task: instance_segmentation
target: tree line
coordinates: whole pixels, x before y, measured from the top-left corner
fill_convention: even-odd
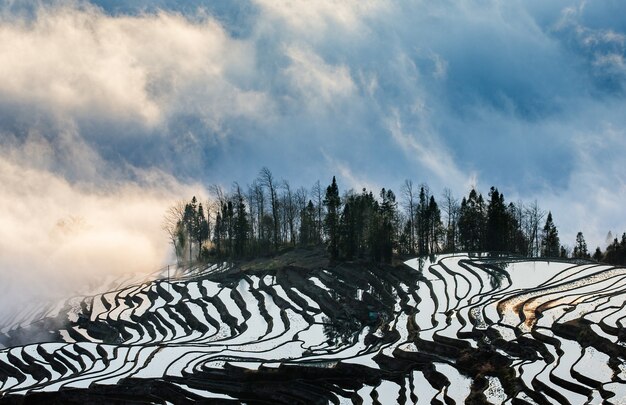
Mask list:
[[[164,227],[174,248],[179,263],[215,259],[239,259],[270,255],[288,247],[325,245],[332,260],[368,259],[377,262],[390,262],[394,254],[427,256],[435,254],[461,252],[488,252],[492,254],[513,254],[530,257],[591,258],[581,231],[578,235],[572,252],[561,244],[552,214],[541,209],[536,203],[506,202],[503,194],[495,187],[491,188],[486,198],[475,188],[459,201],[449,189],[444,190],[439,202],[426,183],[415,186],[411,180],[406,180],[400,190],[399,199],[391,189],[383,188],[377,193],[363,188],[360,192],[350,189],[341,194],[335,176],[325,189],[318,180],[311,188],[294,188],[287,180],[279,180],[265,166],[245,189],[235,182],[229,192],[216,185],[210,187],[212,198],[203,205],[195,196],[188,202],[182,201],[170,207],[165,216]],[[603,253],[598,246],[592,259],[617,264],[626,264],[626,232],[620,241],[616,238]]]

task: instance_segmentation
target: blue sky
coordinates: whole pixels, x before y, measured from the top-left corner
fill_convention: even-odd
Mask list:
[[[116,1],[47,1],[0,1],[0,139],[5,216],[22,219],[8,207],[47,177],[65,186],[43,190],[43,197],[27,199],[33,206],[69,196],[80,207],[104,194],[123,200],[143,191],[154,197],[154,213],[182,194],[202,193],[209,184],[249,183],[264,165],[293,184],[309,186],[318,179],[325,183],[336,174],[342,189],[385,186],[397,190],[405,179],[428,183],[436,196],[447,186],[460,198],[475,184],[483,193],[496,184],[509,200],[537,201],[545,210],[552,210],[564,243],[572,245],[577,231],[583,230],[591,246],[604,245],[605,233],[626,231],[624,167],[626,163],[626,2],[458,0],[454,1],[326,0]],[[132,227],[110,220],[158,250],[153,228]],[[61,207],[46,215],[51,227],[73,212]],[[102,207],[80,214],[89,225]]]

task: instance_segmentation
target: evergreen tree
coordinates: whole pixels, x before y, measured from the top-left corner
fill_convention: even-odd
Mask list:
[[[189,261],[193,260],[192,248],[193,246],[193,241],[197,240],[196,236],[197,234],[197,200],[194,195],[190,203],[186,204],[184,211],[183,220],[184,227],[187,233],[187,239],[189,243]]]
[[[335,177],[333,177],[331,185],[327,187],[324,202],[327,210],[327,214],[324,220],[324,227],[328,240],[328,249],[332,259],[337,259],[339,255],[339,211],[341,203],[339,192]]]
[[[215,253],[217,257],[221,257],[222,253],[223,230],[224,229],[223,225],[222,216],[221,212],[218,211],[216,218],[214,231],[214,235]]]
[[[598,262],[602,261],[603,257],[602,251],[601,251],[600,247],[597,247],[592,258],[596,261]]]
[[[400,253],[404,255],[413,254],[412,249],[413,251],[413,243],[411,243],[412,237],[411,238],[412,225],[411,220],[404,221],[404,227],[400,236],[398,243],[398,248]]]
[[[244,256],[250,228],[245,203],[242,195],[239,192],[236,196],[235,207],[234,236],[234,257],[242,257]]]
[[[302,246],[306,246],[313,243],[316,243],[318,239],[317,237],[316,224],[316,214],[314,205],[311,199],[309,201],[305,208],[301,210],[300,217],[300,236],[299,241]]]
[[[523,212],[521,205],[518,208],[515,204],[510,203],[506,211],[507,219],[507,225],[508,235],[505,235],[506,241],[506,251],[523,255],[528,255],[529,242],[522,228]]]
[[[199,204],[197,213],[196,218],[196,238],[198,249],[198,259],[199,261],[204,253],[203,246],[204,242],[208,240],[209,234],[209,228],[207,219],[204,213],[204,210],[202,204]]]
[[[390,263],[396,242],[396,231],[397,205],[395,195],[392,190],[386,190],[383,188],[380,194],[382,201],[380,208],[380,213],[381,219],[379,232],[380,248],[380,259],[385,262]]]
[[[380,212],[380,204],[374,199],[372,194],[372,210],[371,214],[368,218],[367,239],[366,245],[369,252],[370,261],[379,262],[382,260],[382,253],[383,249],[380,235],[382,226],[382,218]]]
[[[429,245],[428,254],[434,254],[439,252],[441,236],[443,232],[443,227],[441,219],[441,212],[435,200],[434,196],[431,195],[429,200],[428,211],[429,237],[428,235]]]
[[[353,212],[353,208],[356,208],[354,202],[354,198],[352,200],[344,204],[343,210],[340,221],[340,245],[339,247],[341,256],[348,260],[352,260],[354,257],[357,251],[356,216],[359,212]]]
[[[378,254],[372,246],[378,237],[380,229],[378,220],[380,216],[379,205],[375,200],[372,193],[363,189],[361,194],[356,194],[351,192],[346,195],[344,203],[344,214],[342,220],[342,255],[368,256],[373,257],[374,254]]]
[[[176,242],[175,246],[177,258],[178,265],[182,265],[184,259],[186,243],[188,243],[187,239],[187,235],[184,224],[182,220],[177,223],[176,230]]]
[[[429,197],[427,185],[421,185],[420,189],[416,211],[417,242],[418,248],[418,256],[424,256],[428,255],[430,228]]]
[[[576,242],[573,253],[573,257],[576,258],[589,258],[590,256],[587,249],[587,245],[586,243],[582,232],[578,232],[576,236]]]
[[[268,168],[263,168],[244,197],[239,189],[230,196],[224,194],[218,186],[212,186],[211,193],[216,199],[211,212],[194,197],[188,204],[183,201],[167,211],[163,227],[175,249],[178,261],[206,258],[210,253],[218,256],[235,258],[278,251],[281,246],[298,243],[305,246],[326,241],[332,259],[366,257],[374,261],[390,261],[394,251],[409,254],[427,255],[441,251],[484,251],[539,255],[546,257],[564,257],[570,254],[570,249],[560,245],[557,229],[550,212],[542,230],[540,223],[546,215],[536,204],[525,206],[520,203],[505,205],[504,196],[493,186],[490,191],[487,204],[481,194],[472,189],[459,205],[447,189],[443,196],[446,226],[442,225],[441,210],[425,184],[421,186],[418,193],[414,193],[412,181],[405,181],[402,190],[403,212],[398,211],[395,196],[391,190],[382,189],[379,199],[364,189],[362,193],[349,192],[341,200],[335,177],[323,196],[320,187],[314,186],[311,200],[307,200],[307,191],[301,187],[294,192],[286,180],[279,187]],[[614,264],[626,264],[626,233],[620,238],[612,238],[604,253],[597,247],[592,258]],[[576,243],[571,252],[574,258],[589,258],[590,254],[582,233],[576,235]],[[213,249],[209,253],[207,240],[214,240]]]
[[[271,241],[274,240],[273,233],[275,229],[272,215],[266,213],[261,220],[261,228],[265,238],[260,241],[260,247],[262,252],[266,254],[270,251],[272,246]]]
[[[481,195],[473,188],[469,194],[468,198],[463,198],[460,209],[459,220],[459,237],[462,247],[469,252],[482,250],[484,243],[483,239],[485,226],[485,212],[484,201]]]
[[[542,247],[541,256],[544,257],[559,257],[561,252],[560,251],[560,243],[557,229],[553,221],[552,215],[550,211],[543,229]]]
[[[614,237],[613,243],[607,247],[604,259],[606,263],[617,265],[626,265],[626,233],[622,234],[621,241]]]
[[[509,220],[504,201],[504,196],[500,194],[497,188],[491,187],[489,195],[489,201],[487,207],[487,213],[485,245],[485,249],[490,252],[504,252],[509,249],[507,245],[509,233],[508,224],[509,226]]]

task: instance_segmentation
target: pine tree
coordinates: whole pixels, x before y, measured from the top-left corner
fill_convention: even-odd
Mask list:
[[[209,234],[209,228],[207,219],[204,213],[204,210],[202,204],[199,204],[197,213],[196,218],[196,239],[198,247],[198,260],[200,260],[203,254],[203,245],[206,240],[208,240]]]
[[[299,241],[302,246],[306,246],[317,241],[316,221],[316,217],[315,208],[311,199],[309,201],[305,208],[301,210],[300,215],[300,234]]]
[[[374,199],[372,194],[370,192],[371,202],[371,212],[367,219],[367,241],[366,246],[369,253],[370,260],[374,262],[380,262],[382,259],[382,243],[380,235],[382,226],[382,217],[380,211],[380,204]]]
[[[603,257],[602,251],[601,251],[600,247],[597,247],[595,251],[593,256],[593,260],[597,261],[598,262],[602,261]]]
[[[236,196],[235,207],[234,239],[234,256],[239,258],[244,256],[250,228],[246,206],[242,195],[239,192]]]
[[[185,205],[183,220],[184,227],[187,233],[187,239],[189,243],[189,261],[193,260],[192,249],[193,245],[193,241],[197,240],[196,236],[197,234],[197,200],[194,195],[191,202]]]
[[[428,239],[430,243],[429,248],[429,254],[436,254],[439,250],[440,244],[440,240],[442,233],[442,229],[441,212],[435,199],[431,194],[429,202],[428,209],[429,236]]]
[[[587,245],[586,243],[582,232],[578,232],[576,236],[576,242],[573,253],[573,257],[578,258],[589,258],[590,256],[587,249]]]
[[[503,252],[507,250],[507,240],[509,232],[508,225],[508,217],[504,201],[504,196],[500,194],[497,188],[491,187],[489,195],[490,198],[488,203],[487,210],[486,232],[485,239],[485,247],[488,252]]]
[[[380,208],[381,221],[380,225],[381,225],[379,236],[381,245],[380,257],[382,261],[390,263],[396,242],[395,238],[396,232],[397,205],[395,195],[392,190],[386,190],[383,188],[380,194],[382,201]]]
[[[356,194],[350,191],[344,198],[344,207],[341,218],[340,228],[340,256],[350,259],[354,256],[362,256],[379,257],[381,248],[379,243],[381,227],[381,217],[380,206],[374,198],[372,193],[363,189],[362,194]],[[389,196],[386,191],[386,198],[391,198],[392,192]],[[394,210],[394,219],[397,217]]]
[[[606,263],[617,265],[626,265],[626,233],[622,234],[621,241],[614,237],[613,243],[607,247],[604,259]]]
[[[356,254],[357,248],[356,221],[355,214],[359,214],[356,212],[353,215],[353,208],[355,208],[353,200],[344,204],[343,210],[340,221],[340,236],[339,247],[341,256],[348,260],[352,260]]]
[[[332,259],[337,259],[339,255],[339,212],[341,201],[339,196],[339,192],[335,177],[333,176],[331,185],[327,187],[324,202],[327,210],[327,214],[324,220],[324,227],[328,240],[328,249]]]
[[[214,235],[215,253],[217,257],[221,257],[222,251],[223,229],[223,225],[222,216],[221,212],[218,211],[216,218],[214,231]]]
[[[485,215],[485,210],[483,197],[473,188],[469,194],[468,198],[463,198],[461,205],[459,217],[459,237],[462,247],[467,251],[479,251],[483,249],[484,245]]]
[[[543,229],[542,248],[541,257],[559,257],[561,252],[560,251],[560,243],[557,229],[553,221],[551,212],[549,212],[545,225]]]
[[[418,253],[419,256],[428,256],[430,231],[431,230],[429,206],[429,191],[427,185],[422,185],[420,189],[416,211],[416,220]]]

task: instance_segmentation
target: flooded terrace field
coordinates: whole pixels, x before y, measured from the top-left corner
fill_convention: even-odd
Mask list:
[[[120,280],[115,289],[68,300],[51,309],[38,309],[1,321],[3,348],[0,352],[0,402],[11,403],[59,401],[177,403],[208,399],[218,402],[287,403],[459,403],[474,402],[500,404],[595,403],[622,403],[626,395],[626,335],[625,331],[626,268],[586,263],[447,255],[431,259],[413,259],[395,267],[361,263],[349,263],[311,268],[286,266],[270,270],[241,271],[226,263],[186,271],[168,280],[158,275],[149,281]]]

